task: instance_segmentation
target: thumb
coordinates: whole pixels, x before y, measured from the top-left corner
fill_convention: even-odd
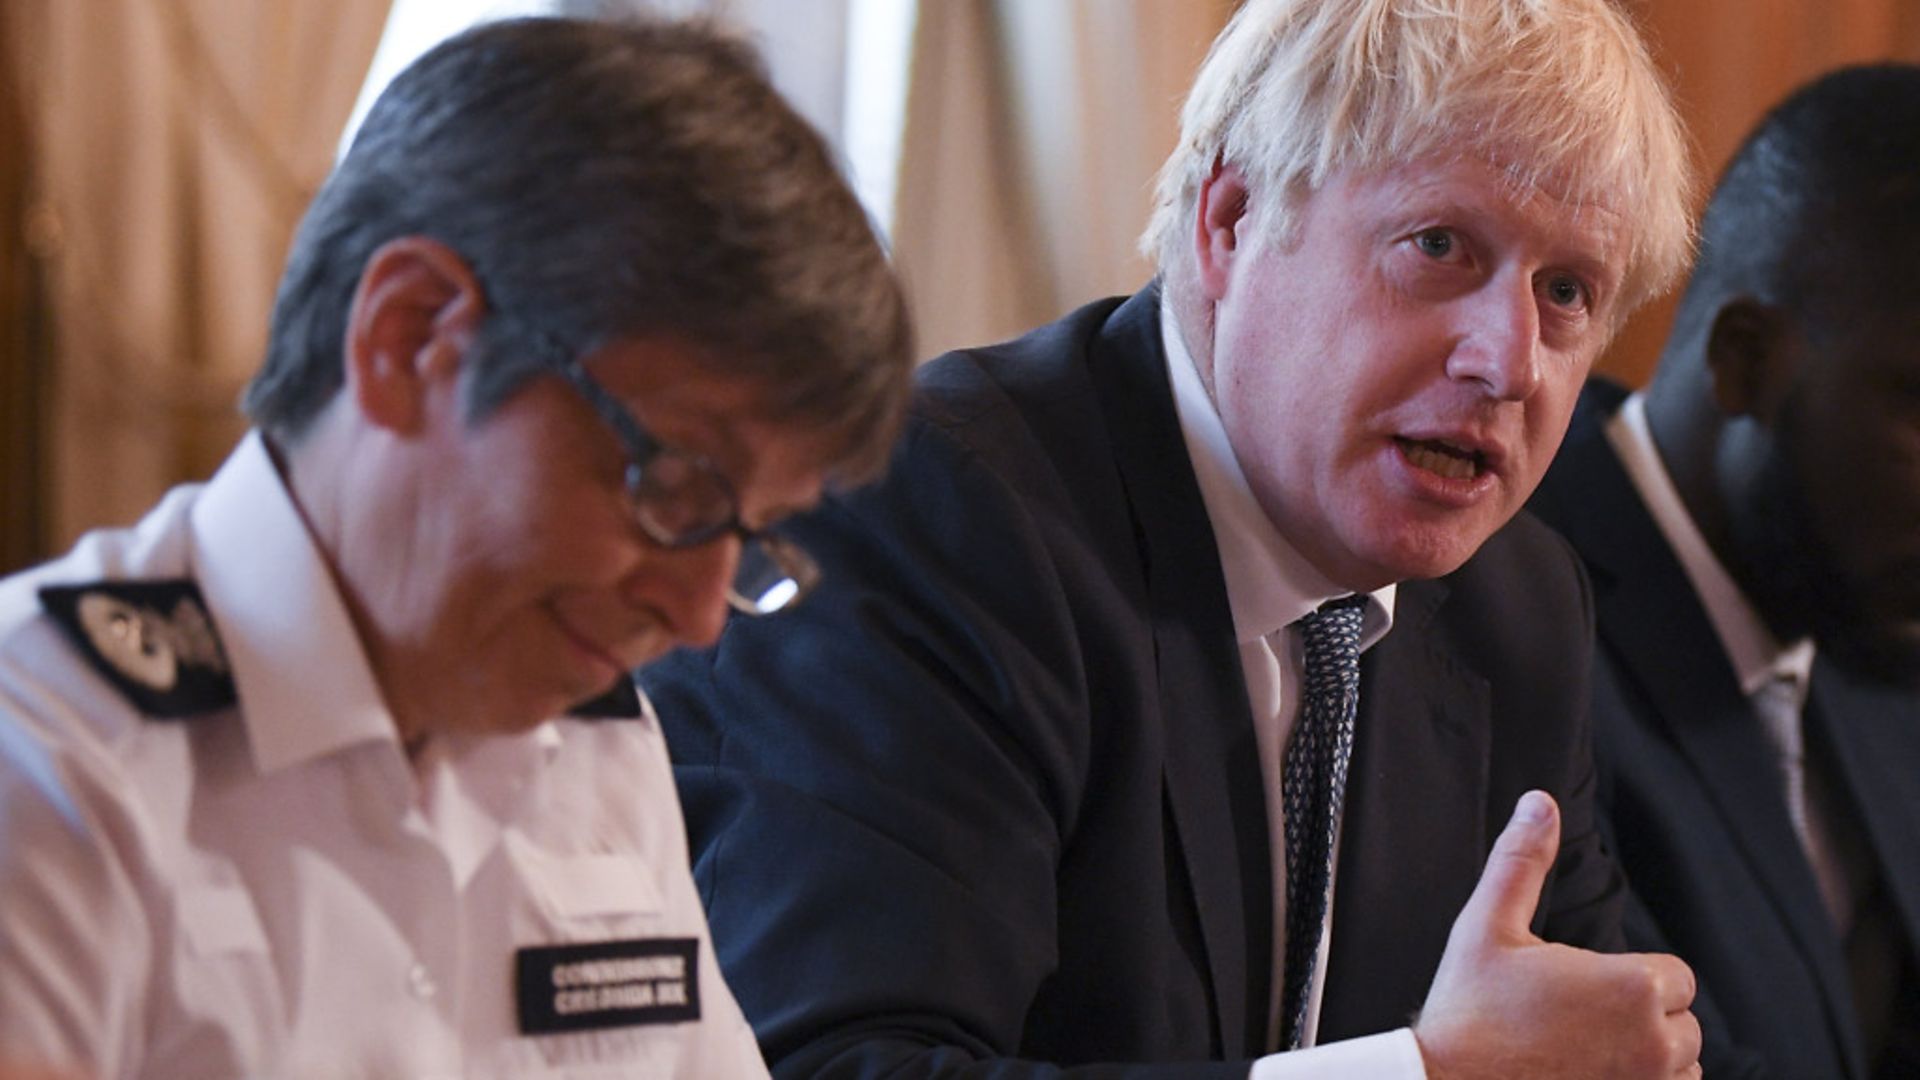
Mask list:
[[[1486,940],[1531,940],[1530,924],[1538,904],[1541,888],[1558,852],[1560,825],[1557,805],[1548,794],[1536,790],[1525,793],[1516,804],[1514,815],[1496,841],[1479,881],[1456,922],[1455,933],[1465,932]]]

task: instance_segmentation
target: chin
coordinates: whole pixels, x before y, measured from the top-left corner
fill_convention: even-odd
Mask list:
[[[1399,542],[1388,546],[1372,560],[1371,575],[1375,583],[1364,587],[1370,590],[1392,583],[1443,577],[1459,569],[1479,548],[1487,538],[1480,536],[1468,541],[1449,532],[1437,535],[1417,529],[1409,529],[1405,535],[1395,538]]]

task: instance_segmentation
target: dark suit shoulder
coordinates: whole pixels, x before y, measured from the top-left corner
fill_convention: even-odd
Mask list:
[[[1092,392],[1087,375],[1088,354],[1110,319],[1128,298],[1112,297],[1086,304],[1061,319],[997,345],[951,351],[926,363],[917,374],[916,411],[938,423],[960,424],[996,404],[1021,410],[1033,404]]]
[[[1028,474],[1045,461],[1057,472],[1080,473],[1111,469],[1111,440],[1092,375],[1100,339],[1123,298],[1111,298],[1084,306],[1064,318],[1011,341],[992,346],[949,352],[927,363],[918,373],[912,415],[916,423],[940,432],[980,458],[986,466],[1017,477]]]

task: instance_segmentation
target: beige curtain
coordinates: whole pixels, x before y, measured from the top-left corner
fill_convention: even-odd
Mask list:
[[[0,571],[67,545],[81,528],[133,519],[169,484],[208,473],[242,428],[232,402],[258,360],[273,288],[293,225],[327,166],[386,18],[389,0],[5,0],[0,14],[0,174]],[[893,230],[895,253],[911,287],[925,353],[1017,334],[1086,300],[1136,288],[1150,271],[1132,248],[1147,215],[1151,177],[1173,140],[1179,103],[1193,71],[1234,0],[920,0]],[[1920,59],[1920,0],[1620,0],[1650,33],[1711,175],[1762,111],[1793,85],[1839,63],[1886,57]],[[666,9],[713,10],[759,29],[777,79],[833,135],[845,79],[835,73],[848,0],[656,0]],[[1636,319],[1601,367],[1636,383],[1651,369],[1670,311],[1661,306]]]
[[[1174,142],[1180,103],[1192,74],[1234,5],[1225,0],[922,0],[916,32],[893,235],[895,253],[911,292],[923,355],[1018,334],[1093,298],[1131,291],[1145,282],[1151,270],[1133,248],[1149,212],[1152,177]]]
[[[1703,179],[1701,198],[1751,127],[1776,102],[1800,84],[1832,68],[1851,63],[1884,60],[1920,61],[1920,0],[1623,0],[1651,41],[1695,142]],[[1671,321],[1673,301],[1671,297],[1637,314],[1599,365],[1601,370],[1635,385],[1643,383],[1652,371]]]
[[[46,282],[51,343],[42,429],[48,506],[41,539],[56,551],[86,527],[135,519],[171,484],[208,475],[244,428],[233,403],[259,360],[273,293],[286,245],[309,197],[324,176],[385,18],[386,0],[9,0],[9,12],[32,7],[29,35],[8,42],[25,96],[33,169],[30,221]]]

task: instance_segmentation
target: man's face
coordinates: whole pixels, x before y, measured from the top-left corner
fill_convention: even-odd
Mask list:
[[[1237,231],[1237,249],[1217,290],[1210,384],[1230,442],[1260,504],[1282,534],[1331,580],[1354,590],[1448,573],[1463,563],[1530,496],[1563,437],[1580,385],[1616,322],[1626,258],[1623,224],[1601,207],[1573,207],[1537,190],[1516,191],[1493,166],[1470,159],[1339,176],[1306,199],[1291,243],[1275,237],[1256,194]]]
[[[1771,428],[1756,431],[1750,452],[1722,458],[1723,481],[1729,486],[1729,524],[1742,573],[1759,607],[1785,636],[1811,635],[1836,660],[1879,677],[1920,686],[1920,313],[1891,304],[1884,311],[1865,312],[1831,337],[1801,345],[1793,366],[1797,376]]]
[[[386,594],[365,598],[388,643],[403,649],[413,669],[435,672],[458,688],[454,697],[474,703],[472,728],[513,729],[528,726],[606,691],[630,669],[680,644],[707,645],[716,640],[726,617],[725,589],[736,565],[740,543],[731,534],[695,547],[669,550],[647,540],[630,513],[623,480],[628,458],[610,429],[571,386],[556,376],[537,376],[481,420],[468,422],[454,393],[435,403],[413,472],[417,479],[416,516],[397,536],[398,584]],[[651,340],[610,346],[584,358],[584,367],[663,444],[705,457],[732,483],[745,524],[759,528],[818,501],[825,451],[813,434],[764,421],[756,384],[706,371],[694,350]]]

